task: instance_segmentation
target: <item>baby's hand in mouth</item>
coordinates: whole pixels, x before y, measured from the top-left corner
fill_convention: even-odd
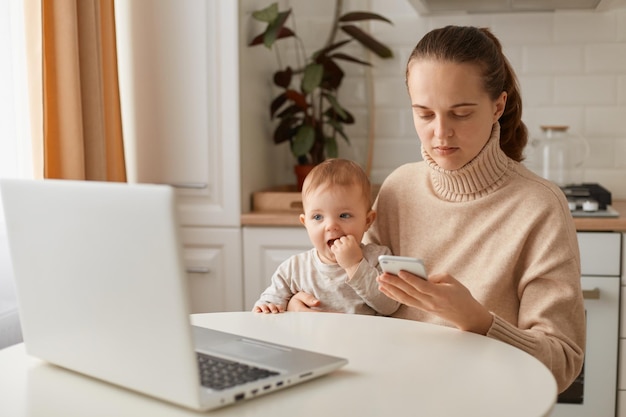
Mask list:
[[[339,240],[340,238],[340,237],[338,238],[334,238],[327,241],[327,244],[329,248],[333,246],[335,242]]]

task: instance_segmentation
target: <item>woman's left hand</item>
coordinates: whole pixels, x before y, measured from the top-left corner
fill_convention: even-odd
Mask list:
[[[408,306],[416,308],[436,315],[456,325],[459,329],[485,335],[488,331],[492,324],[493,318],[490,312],[473,297],[468,289],[452,276],[447,274],[438,274],[430,275],[427,280],[423,279],[405,271],[400,271],[398,276],[388,273],[384,273],[377,278],[381,292],[393,299]]]
[[[303,291],[301,291],[293,295],[289,301],[287,307],[287,311],[306,312],[317,312],[321,311],[319,308],[321,302],[311,294],[307,293]]]

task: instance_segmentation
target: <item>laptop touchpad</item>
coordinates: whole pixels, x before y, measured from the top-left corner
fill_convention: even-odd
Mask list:
[[[290,351],[289,349],[276,346],[259,341],[242,338],[214,346],[211,346],[210,350],[230,356],[235,356],[250,359],[261,359],[283,354]]]

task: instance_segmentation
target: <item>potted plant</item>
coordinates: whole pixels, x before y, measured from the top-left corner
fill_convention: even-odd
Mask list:
[[[339,62],[347,62],[369,66],[368,62],[350,55],[339,50],[354,40],[381,58],[389,58],[393,56],[390,49],[353,23],[361,21],[376,20],[391,23],[388,19],[374,13],[358,11],[341,14],[343,1],[337,0],[335,4],[335,12],[327,40],[323,46],[308,56],[302,41],[294,31],[285,25],[292,13],[291,9],[279,11],[277,2],[253,13],[253,18],[266,24],[266,28],[250,42],[249,46],[263,45],[271,50],[277,40],[291,38],[295,42],[298,66],[281,65],[280,51],[276,49],[277,59],[280,67],[273,75],[273,81],[279,92],[270,105],[270,118],[278,120],[273,135],[274,143],[279,144],[288,141],[292,153],[297,161],[296,169],[300,166],[305,166],[307,171],[327,158],[338,157],[338,149],[337,140],[339,136],[349,144],[349,139],[344,129],[344,125],[353,124],[355,119],[351,113],[340,104],[338,94],[344,75]],[[336,40],[340,31],[345,35],[344,39]]]

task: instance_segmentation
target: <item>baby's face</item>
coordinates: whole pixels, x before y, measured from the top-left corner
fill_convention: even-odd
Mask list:
[[[369,215],[369,202],[364,198],[361,188],[357,186],[335,186],[331,187],[321,187],[308,194],[303,202],[304,214],[301,219],[306,228],[310,239],[324,263],[336,263],[335,257],[330,248],[335,240],[343,236],[350,235],[354,236],[357,241],[361,241],[371,222]]]

